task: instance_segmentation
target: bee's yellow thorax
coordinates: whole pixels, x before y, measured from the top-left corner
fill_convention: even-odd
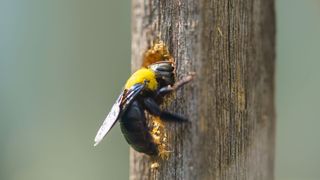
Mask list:
[[[143,84],[146,80],[147,82],[147,86],[146,88],[152,91],[154,91],[158,88],[158,84],[156,80],[156,76],[155,72],[150,69],[144,68],[142,68],[135,72],[127,81],[125,85],[125,89],[129,89],[130,88],[134,85],[138,83],[142,83]]]

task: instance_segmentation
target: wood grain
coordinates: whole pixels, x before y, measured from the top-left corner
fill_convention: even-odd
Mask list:
[[[157,34],[161,33],[161,38],[168,46],[177,63],[177,77],[180,78],[190,72],[196,72],[196,79],[189,85],[178,91],[176,98],[167,108],[171,111],[182,114],[190,119],[191,123],[187,124],[166,123],[169,132],[168,141],[173,152],[168,160],[160,161],[158,169],[151,169],[151,157],[130,150],[130,180],[157,179],[209,180],[216,179],[236,179],[269,180],[274,178],[275,114],[274,97],[275,35],[275,16],[273,0],[183,0],[133,0],[132,5],[132,70],[140,68],[143,53]]]

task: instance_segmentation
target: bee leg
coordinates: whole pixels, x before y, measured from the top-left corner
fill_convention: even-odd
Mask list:
[[[169,86],[171,85],[162,88],[158,90],[157,94],[157,98],[159,96],[164,96],[169,93],[173,91],[175,91],[183,86],[193,80],[195,74],[193,73],[185,77],[177,82],[172,86]]]
[[[151,114],[157,116],[161,117],[159,118],[165,121],[171,121],[184,122],[188,121],[187,119],[179,115],[175,114],[165,111],[161,111],[160,107],[159,106],[154,99],[150,98],[145,98],[144,101],[144,105],[147,111]]]

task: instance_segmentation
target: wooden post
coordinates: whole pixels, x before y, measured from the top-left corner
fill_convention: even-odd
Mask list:
[[[191,72],[196,72],[196,79],[191,83],[177,92],[177,98],[167,108],[174,112],[182,114],[190,119],[190,124],[167,123],[169,145],[172,152],[168,160],[159,161],[159,169],[150,169],[151,161],[149,157],[131,150],[130,165],[130,180],[165,179],[201,180],[224,179],[250,179],[269,180],[274,178],[275,113],[274,106],[274,77],[275,55],[275,17],[273,0],[165,0],[133,0],[132,5],[132,66],[134,71],[140,67],[143,53],[154,38],[156,34],[161,33],[161,38],[168,46],[177,63],[177,77],[179,78]]]

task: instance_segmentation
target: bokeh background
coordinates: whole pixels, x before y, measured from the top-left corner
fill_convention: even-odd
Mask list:
[[[118,127],[114,128],[103,143],[96,148],[92,147],[95,134],[98,127],[117,96],[130,72],[130,1],[72,0],[0,0],[0,180],[85,180],[128,179],[129,159],[128,146],[122,136]],[[282,180],[301,179],[320,179],[320,126],[319,109],[320,95],[320,0],[276,0],[277,18],[277,51],[276,94],[277,116],[276,179]]]

